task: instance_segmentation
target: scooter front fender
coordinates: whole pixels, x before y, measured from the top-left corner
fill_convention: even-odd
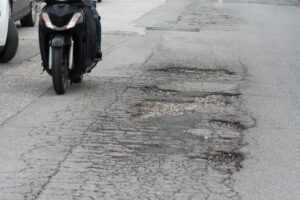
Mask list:
[[[52,47],[59,48],[64,46],[65,44],[65,38],[62,36],[55,36],[50,42],[50,46]]]
[[[48,62],[48,66],[51,71],[52,67],[52,60],[53,62],[52,58],[53,54],[52,56],[52,48],[63,48],[65,44],[65,38],[62,36],[58,35],[56,36],[55,36],[50,40],[49,45],[49,53]]]

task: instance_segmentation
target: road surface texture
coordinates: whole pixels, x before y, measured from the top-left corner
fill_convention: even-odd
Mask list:
[[[104,60],[85,78],[83,83],[70,85],[65,95],[57,96],[53,91],[51,78],[42,71],[37,38],[37,28],[18,28],[20,35],[20,48],[16,58],[9,63],[0,65],[0,136],[0,200],[99,200],[118,199],[126,200],[141,199],[166,200],[170,199],[187,200],[298,200],[300,195],[300,126],[299,91],[300,79],[300,25],[300,3],[295,0],[230,0],[226,1],[192,0],[157,0],[153,1],[139,0],[110,0],[99,4],[103,22],[103,42]]]

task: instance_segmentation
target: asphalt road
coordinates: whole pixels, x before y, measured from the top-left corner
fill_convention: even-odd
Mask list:
[[[53,91],[51,77],[42,71],[37,38],[37,29],[18,27],[20,38],[19,52],[12,62],[0,65],[0,200],[58,200],[125,199],[232,200],[297,200],[300,194],[300,138],[299,134],[300,126],[299,92],[300,62],[299,22],[300,12],[300,3],[295,0],[208,1],[190,0],[154,1],[128,0],[124,1],[110,0],[99,4],[103,22],[103,38],[104,60],[85,78],[83,83],[70,85],[65,95],[57,96]]]

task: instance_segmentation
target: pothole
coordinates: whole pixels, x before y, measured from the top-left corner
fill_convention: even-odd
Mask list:
[[[203,94],[203,96],[214,95],[220,95],[226,97],[237,97],[241,96],[241,93],[234,93],[220,92],[213,92],[211,93]]]
[[[208,140],[211,139],[216,138],[224,140],[233,140],[240,137],[241,135],[241,133],[237,131],[227,131],[221,130],[203,129],[190,129],[187,131],[185,131],[185,133],[190,134],[194,136],[198,136],[204,139],[204,140]]]
[[[206,160],[211,164],[215,165],[216,166],[224,166],[224,165],[230,168],[233,168],[238,171],[242,168],[241,162],[244,160],[244,156],[242,153],[238,152],[234,152],[218,151],[211,151],[213,152],[205,153],[203,154],[198,156],[196,155],[192,155],[188,156],[188,158],[193,159],[202,159]]]
[[[208,69],[198,68],[180,67],[167,67],[165,68],[153,69],[150,71],[161,72],[173,73],[184,74],[193,74],[210,75],[216,75],[214,76],[223,75],[234,75],[235,73],[236,72],[232,72],[226,69]]]
[[[146,93],[161,93],[174,95],[179,94],[183,95],[187,97],[199,97],[204,98],[210,96],[220,96],[229,97],[232,99],[230,100],[237,99],[241,94],[242,93],[218,92],[197,92],[197,94],[194,93],[196,92],[190,92],[180,91],[173,89],[162,88],[162,87],[154,85],[149,85],[151,86],[133,87],[131,88],[139,89]]]
[[[239,130],[243,130],[247,129],[241,122],[237,121],[229,121],[225,120],[213,119],[214,120],[210,120],[210,123],[221,128],[227,128]]]
[[[202,96],[206,94],[208,95],[215,94],[228,94],[227,96],[231,94],[234,95],[239,95],[238,93],[239,89],[238,85],[235,83],[230,83],[210,82],[193,82],[195,81],[187,82],[182,82],[174,81],[168,83],[159,85],[159,88],[165,90],[174,90],[178,91],[187,95],[190,94],[198,94],[198,96]]]
[[[167,31],[182,32],[200,32],[200,29],[198,28],[178,28],[162,27],[146,27],[146,30],[149,31]]]
[[[140,88],[143,91],[149,93],[162,93],[173,94],[177,94],[178,92],[178,91],[170,89],[162,89],[157,86],[144,86]]]
[[[212,152],[207,154],[205,159],[212,163],[215,163],[221,165],[226,165],[230,167],[234,167],[236,170],[240,170],[242,166],[241,167],[241,163],[244,159],[244,155],[239,152],[231,152],[219,151],[215,151],[217,152]]]
[[[216,106],[223,107],[227,106],[230,102],[227,97],[220,95],[209,95],[211,96],[202,97],[198,97],[194,98],[194,100],[190,102],[172,102],[152,101],[148,101],[141,103],[139,111],[140,111],[140,115],[144,117],[145,118],[158,116],[173,115],[181,115],[190,112],[194,111],[202,107],[212,106]]]

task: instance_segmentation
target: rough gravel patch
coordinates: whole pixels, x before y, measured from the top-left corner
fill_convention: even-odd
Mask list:
[[[241,163],[244,159],[244,155],[239,152],[234,152],[216,151],[218,152],[214,152],[208,153],[206,159],[211,163],[215,163],[219,165],[225,165],[231,168],[235,168],[238,171],[242,168]]]
[[[180,93],[176,90],[166,89],[162,89],[157,86],[144,86],[140,88],[143,91],[149,93],[164,93],[171,94],[175,94]]]
[[[193,102],[182,103],[176,102],[171,102],[151,101],[147,101],[142,103],[140,107],[140,115],[145,118],[158,116],[173,115],[181,115],[190,112],[194,111],[197,109],[202,107],[213,106],[225,107],[229,102],[228,98],[224,96],[220,95],[210,95],[212,96],[200,97],[196,97]]]
[[[234,75],[235,73],[236,72],[232,72],[226,69],[208,69],[200,68],[182,67],[165,67],[167,68],[164,68],[154,69],[150,71],[163,72],[171,73],[186,74],[196,74],[209,75],[213,75],[217,76],[222,75]]]
[[[244,155],[242,153],[238,152],[217,151],[216,151],[212,151],[203,154],[199,156],[192,156],[194,155],[188,156],[188,158],[193,159],[200,159],[207,160],[211,165],[219,168],[222,166],[226,166],[226,168],[231,170],[236,169],[234,170],[239,171],[242,167],[241,163],[244,159]]]
[[[227,128],[239,130],[245,130],[248,128],[240,122],[238,121],[230,121],[215,119],[212,120],[210,120],[210,123],[221,128]]]
[[[168,31],[183,32],[200,32],[200,29],[198,28],[177,28],[161,27],[146,27],[146,30],[149,31]]]

